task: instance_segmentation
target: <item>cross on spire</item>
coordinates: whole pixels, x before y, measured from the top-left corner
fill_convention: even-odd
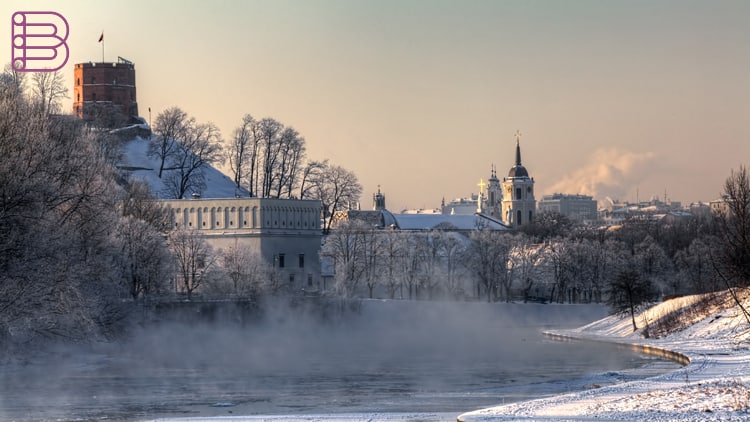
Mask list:
[[[486,185],[486,183],[480,177],[480,182],[478,183],[479,189],[480,187],[479,191],[480,195],[484,192],[484,188]]]

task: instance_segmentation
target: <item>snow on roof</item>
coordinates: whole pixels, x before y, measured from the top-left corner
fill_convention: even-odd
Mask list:
[[[399,228],[403,230],[431,230],[442,224],[447,224],[452,226],[459,230],[465,231],[474,230],[485,227],[492,230],[505,230],[507,227],[495,221],[482,216],[475,215],[462,215],[458,214],[454,215],[438,214],[392,214]]]
[[[163,178],[158,178],[159,160],[148,156],[149,140],[140,137],[124,142],[122,161],[117,166],[132,179],[144,181],[150,186],[152,192],[160,199],[175,199],[167,193],[167,189],[163,182]],[[202,198],[233,198],[237,196],[250,196],[244,188],[238,191],[232,179],[217,169],[209,165],[202,169],[205,180],[206,187],[200,194]],[[167,174],[170,170],[165,170],[163,174]]]

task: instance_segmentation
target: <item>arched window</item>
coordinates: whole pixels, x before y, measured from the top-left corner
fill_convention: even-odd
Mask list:
[[[522,214],[521,210],[518,210],[517,213],[517,219],[516,224],[520,226],[522,223]]]

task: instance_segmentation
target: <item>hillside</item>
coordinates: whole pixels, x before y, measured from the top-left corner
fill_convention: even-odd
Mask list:
[[[689,358],[690,363],[679,370],[647,379],[558,396],[470,412],[460,416],[459,421],[474,421],[516,420],[520,418],[546,418],[568,420],[594,419],[611,420],[689,421],[698,420],[747,420],[750,409],[750,326],[740,308],[731,301],[728,292],[715,295],[697,295],[669,300],[645,310],[638,315],[639,331],[633,332],[629,316],[619,315],[610,316],[580,328],[554,334],[589,340],[605,341],[663,349],[677,352]],[[750,292],[741,292],[744,307],[750,306]],[[646,332],[651,338],[643,338]]]
[[[158,178],[159,163],[157,159],[147,156],[149,140],[141,137],[136,137],[124,142],[123,147],[122,161],[118,165],[124,175],[136,180],[146,181],[153,192],[159,199],[173,199],[168,194],[162,178]],[[206,188],[201,193],[202,198],[230,198],[249,195],[245,189],[237,190],[235,185],[231,178],[212,166],[207,166],[202,170],[205,180]],[[163,176],[167,175],[171,170],[165,170]]]

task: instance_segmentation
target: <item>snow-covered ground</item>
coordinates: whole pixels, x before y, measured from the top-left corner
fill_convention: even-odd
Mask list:
[[[609,341],[676,352],[688,358],[689,364],[678,370],[647,379],[591,389],[584,391],[468,412],[459,416],[459,421],[474,422],[505,420],[574,420],[681,421],[712,420],[731,421],[750,420],[750,325],[738,306],[731,306],[731,300],[726,293],[721,300],[708,304],[706,296],[691,296],[669,300],[642,312],[635,318],[640,329],[634,333],[630,316],[611,316],[577,329],[557,332],[552,334],[594,341]],[[681,326],[669,328],[669,333],[659,338],[644,338],[643,326],[648,323],[652,333],[658,330],[658,321],[680,313]],[[746,298],[742,301],[748,309],[750,301]]]
[[[146,182],[150,187],[152,192],[161,199],[174,198],[169,195],[162,179],[158,177],[159,160],[148,155],[150,140],[137,137],[124,143],[122,160],[118,165],[129,177]],[[238,195],[243,196],[248,196],[248,192],[243,189],[238,190],[231,178],[212,166],[208,165],[201,169],[205,180],[206,188],[200,193],[202,198],[232,198]],[[165,170],[164,178],[173,170]]]

